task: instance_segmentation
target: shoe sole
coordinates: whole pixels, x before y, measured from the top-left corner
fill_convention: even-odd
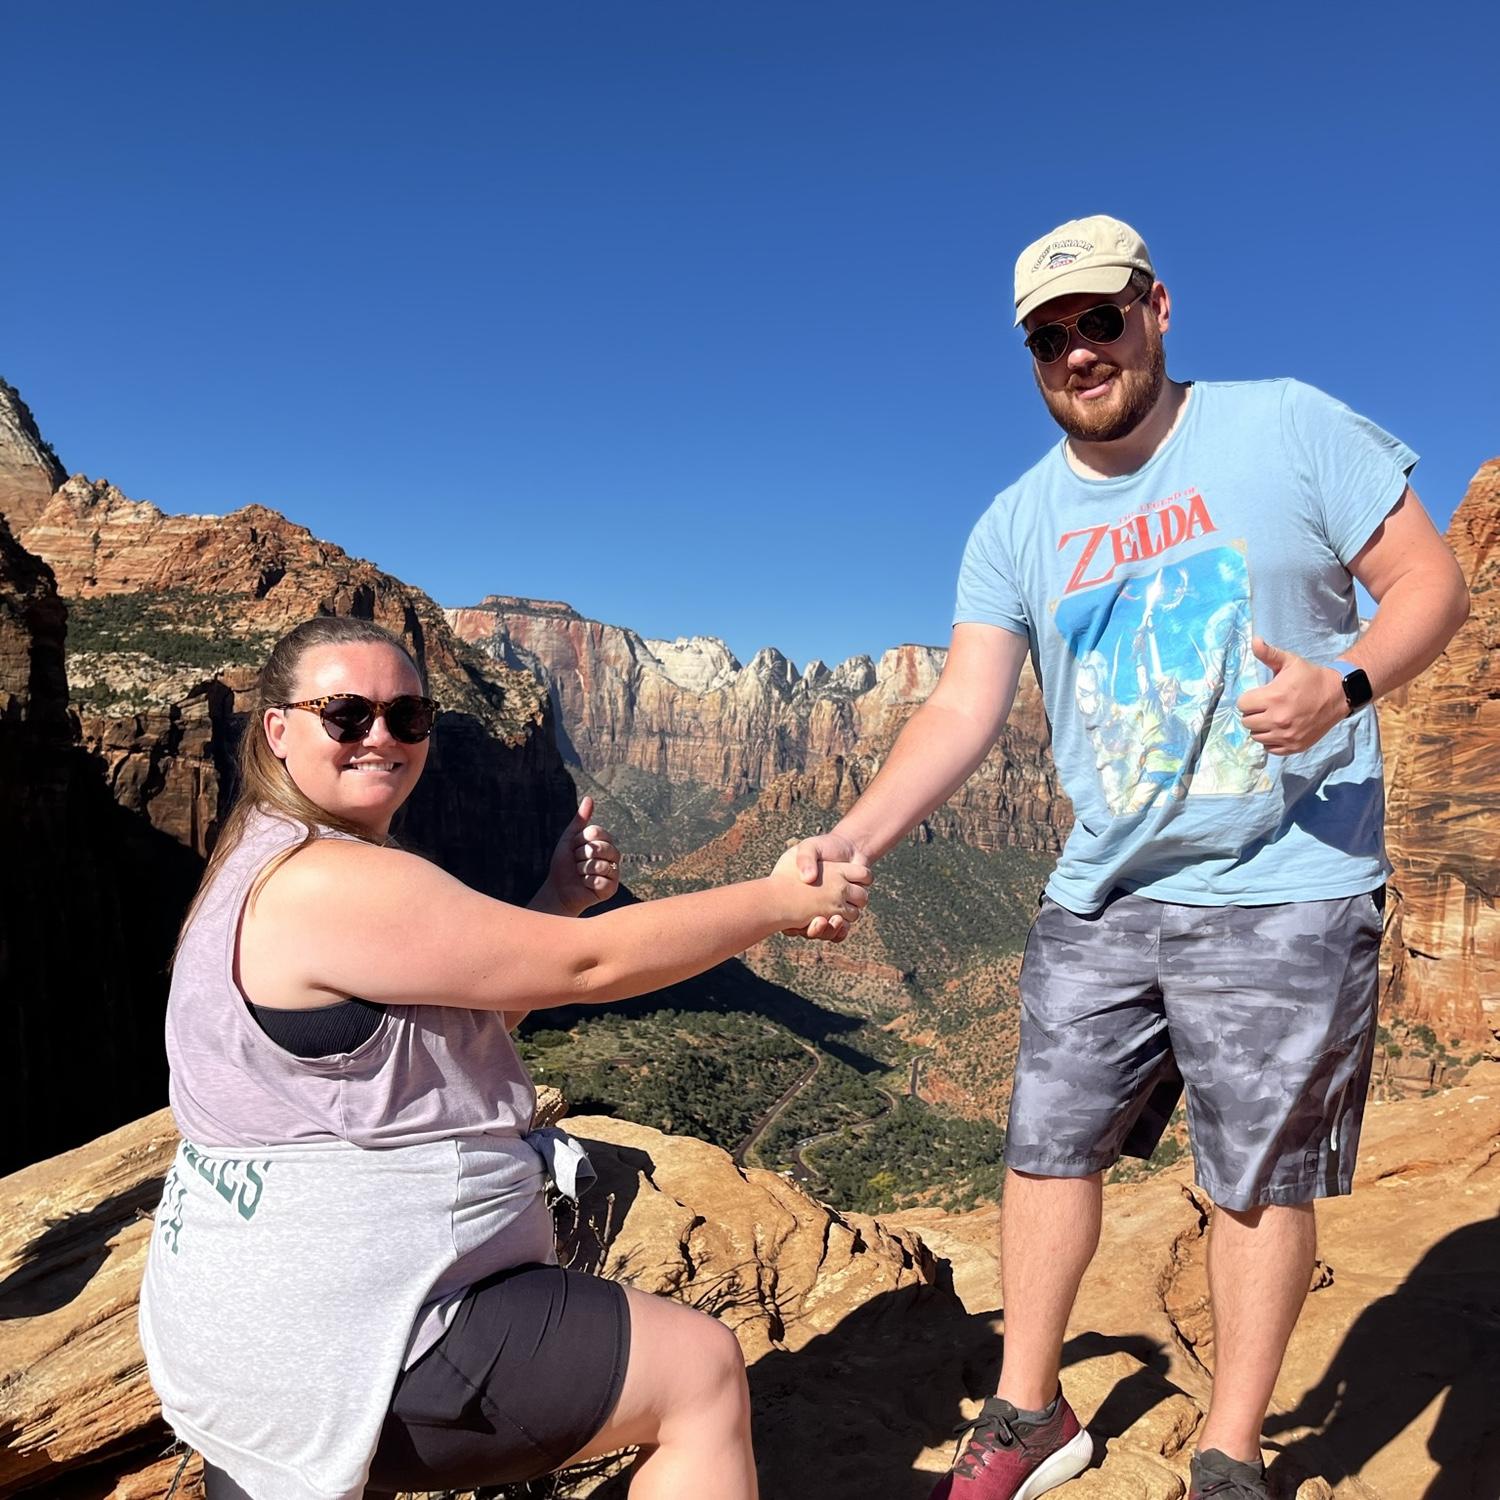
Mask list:
[[[1093,1441],[1087,1430],[1081,1429],[1069,1443],[1047,1458],[1015,1493],[1013,1500],[1033,1500],[1082,1473],[1092,1461],[1094,1454]]]

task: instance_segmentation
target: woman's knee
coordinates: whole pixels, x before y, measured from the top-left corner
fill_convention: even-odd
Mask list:
[[[743,1352],[735,1334],[722,1323],[709,1319],[708,1335],[711,1345],[709,1358],[716,1385],[723,1396],[743,1403],[748,1408],[748,1384]]]
[[[749,1395],[743,1353],[733,1333],[724,1324],[696,1311],[677,1331],[673,1360],[679,1373],[674,1414],[688,1416],[695,1422],[712,1421],[732,1423],[748,1421]]]

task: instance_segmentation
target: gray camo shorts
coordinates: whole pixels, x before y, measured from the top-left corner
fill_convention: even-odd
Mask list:
[[[1116,892],[1099,911],[1080,916],[1044,897],[1027,942],[1020,980],[1021,1030],[1005,1152],[1009,1167],[1032,1175],[1078,1177],[1106,1169],[1123,1155],[1150,1158],[1185,1087],[1188,1125],[1198,1183],[1216,1204],[1238,1211],[1350,1192],[1373,1054],[1383,891],[1330,900],[1256,906],[1188,906]]]

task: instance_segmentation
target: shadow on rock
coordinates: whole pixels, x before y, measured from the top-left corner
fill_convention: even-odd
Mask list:
[[[827,1500],[879,1495],[890,1500],[925,1500],[937,1477],[915,1467],[925,1450],[950,1444],[975,1372],[998,1369],[1000,1338],[988,1325],[965,1314],[945,1269],[938,1285],[887,1292],[859,1306],[832,1329],[794,1350],[772,1351],[748,1370],[758,1466],[764,1500],[791,1500],[814,1490]]]
[[[1319,1432],[1288,1444],[1274,1468],[1317,1473],[1335,1483],[1358,1473],[1372,1457],[1412,1424],[1437,1397],[1444,1400],[1427,1448],[1439,1470],[1419,1500],[1491,1500],[1500,1493],[1500,1268],[1500,1216],[1462,1227],[1431,1248],[1397,1291],[1370,1304],[1356,1320],[1319,1381],[1290,1412],[1271,1416],[1265,1430],[1271,1434],[1309,1427]]]
[[[34,1317],[59,1310],[78,1297],[108,1258],[108,1242],[140,1213],[152,1211],[161,1196],[163,1177],[155,1176],[105,1200],[86,1211],[72,1214],[52,1223],[24,1249],[16,1268],[0,1282],[0,1320]]]
[[[879,1495],[884,1500],[926,1500],[939,1475],[916,1465],[923,1454],[937,1449],[945,1465],[975,1403],[994,1393],[1004,1347],[991,1315],[968,1316],[954,1293],[945,1267],[938,1285],[885,1294],[856,1309],[832,1330],[794,1351],[773,1352],[749,1369],[758,1466],[764,1500],[794,1500],[813,1489],[828,1500]],[[1144,1337],[1112,1338],[1090,1333],[1071,1340],[1064,1350],[1064,1367],[1111,1354],[1126,1354],[1141,1367],[1116,1385],[1088,1426],[1096,1439],[1096,1465],[1104,1459],[1105,1442],[1130,1428],[1174,1389],[1164,1381],[1168,1355],[1160,1344]]]
[[[593,1139],[581,1140],[597,1176],[581,1192],[577,1202],[560,1196],[553,1203],[559,1262],[570,1269],[629,1283],[632,1278],[628,1255],[616,1251],[613,1244],[636,1199],[642,1177],[650,1181],[655,1167],[650,1155],[643,1150]]]
[[[1109,1394],[1086,1423],[1095,1444],[1094,1468],[1104,1461],[1106,1444],[1141,1423],[1155,1407],[1176,1390],[1168,1381],[1170,1362],[1164,1345],[1143,1335],[1111,1336],[1090,1332],[1071,1338],[1063,1348],[1063,1375],[1065,1386],[1068,1366],[1114,1354],[1126,1354],[1141,1366],[1112,1386]]]

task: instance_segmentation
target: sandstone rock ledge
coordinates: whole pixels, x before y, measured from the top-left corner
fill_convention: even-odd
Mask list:
[[[736,1330],[750,1366],[763,1496],[922,1500],[951,1455],[951,1430],[993,1386],[1002,1348],[994,1210],[959,1216],[917,1210],[882,1221],[835,1213],[771,1172],[741,1170],[718,1148],[603,1117],[574,1117],[568,1127],[586,1143],[600,1176],[577,1216],[563,1214],[564,1259],[704,1308]],[[1358,1194],[1325,1207],[1320,1272],[1276,1399],[1277,1493],[1303,1500],[1408,1500],[1500,1494],[1500,1425],[1492,1400],[1500,1365],[1494,1266],[1500,1258],[1500,1066],[1484,1065],[1447,1095],[1371,1108]],[[0,1180],[0,1494],[162,1500],[179,1468],[148,1385],[135,1332],[135,1304],[155,1199],[176,1139],[165,1110],[64,1155]],[[1099,1439],[1100,1465],[1057,1492],[1062,1500],[1182,1500],[1187,1458],[1202,1417],[1213,1354],[1202,1267],[1207,1208],[1182,1169],[1109,1191],[1102,1253],[1086,1281],[1066,1354],[1069,1398]],[[623,1496],[621,1478],[593,1475],[559,1493]],[[195,1459],[176,1493],[201,1494]],[[543,1120],[561,1111],[555,1095],[544,1101]]]

